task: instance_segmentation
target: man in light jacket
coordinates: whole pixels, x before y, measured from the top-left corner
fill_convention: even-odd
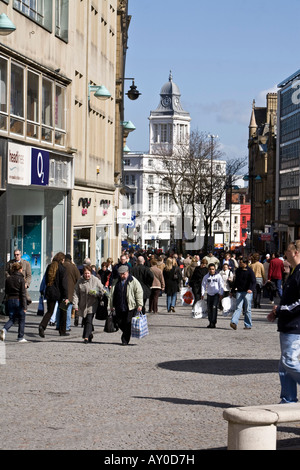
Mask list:
[[[216,274],[216,267],[214,263],[210,263],[208,267],[209,271],[204,277],[202,282],[201,291],[201,296],[202,300],[206,291],[207,291],[207,303],[208,317],[209,323],[208,328],[215,328],[217,321],[217,313],[218,305],[222,298],[224,290],[223,282],[222,278],[220,274]]]
[[[110,310],[115,312],[116,316],[116,322],[122,332],[122,338],[121,336],[122,345],[128,345],[131,337],[131,321],[136,312],[141,312],[144,304],[142,287],[138,280],[131,275],[127,265],[121,265],[118,269],[118,279],[114,280],[110,293],[109,300],[109,304]]]

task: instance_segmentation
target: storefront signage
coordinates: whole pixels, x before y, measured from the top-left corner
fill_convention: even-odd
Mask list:
[[[91,198],[80,198],[78,202],[78,206],[82,205],[82,216],[87,215],[87,208],[90,207],[91,203]]]
[[[31,159],[31,148],[29,147],[22,146],[12,143],[8,143],[8,171],[7,180],[8,184],[21,185],[26,186],[30,185],[31,175]]]
[[[36,185],[47,186],[49,183],[49,152],[34,148],[32,148],[31,159],[31,184]]]
[[[132,210],[130,209],[118,209],[117,212],[117,223],[120,224],[129,224],[132,222],[131,218],[132,214]]]
[[[28,146],[20,145],[13,143],[8,143],[8,151],[7,180],[8,184],[27,186],[33,185],[38,186],[49,186],[49,180],[52,186],[59,187],[71,186],[72,162],[68,159],[61,157],[59,161],[56,160],[55,156],[51,157],[51,169],[52,173],[50,176],[50,152],[40,149]],[[56,170],[54,166],[55,164],[58,169]]]

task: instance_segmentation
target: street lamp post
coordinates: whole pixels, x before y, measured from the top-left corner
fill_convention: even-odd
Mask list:
[[[213,193],[213,182],[212,184],[213,178],[213,157],[214,143],[214,139],[218,139],[218,135],[214,135],[210,134],[208,136],[211,140],[211,169],[210,182],[211,180],[210,189],[210,214],[211,212],[210,221],[210,238],[212,235],[212,219]]]

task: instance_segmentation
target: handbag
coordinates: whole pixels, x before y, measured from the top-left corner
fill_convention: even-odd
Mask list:
[[[98,320],[106,320],[108,315],[108,299],[106,295],[103,295],[101,299],[99,299],[99,300],[95,317]]]
[[[44,299],[42,295],[39,298],[38,308],[37,313],[37,315],[42,316],[44,315]]]
[[[137,315],[132,318],[131,325],[131,336],[139,339],[144,337],[149,334],[147,319],[147,318],[146,314],[142,314],[138,311]]]
[[[114,316],[112,312],[110,313],[109,313],[106,319],[104,327],[104,332],[111,333],[118,331],[119,328],[118,327],[114,320]]]

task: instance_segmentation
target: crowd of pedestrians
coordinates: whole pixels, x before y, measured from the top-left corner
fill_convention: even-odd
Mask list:
[[[222,308],[222,298],[233,297],[236,301],[236,306],[230,322],[230,327],[236,330],[242,311],[244,315],[244,328],[252,329],[251,307],[260,308],[261,296],[268,294],[271,303],[274,303],[274,295],[282,296],[282,284],[286,281],[290,267],[288,261],[280,257],[278,253],[262,256],[256,253],[246,258],[232,253],[207,253],[204,257],[199,254],[182,256],[172,252],[167,254],[141,251],[135,253],[123,251],[119,259],[115,263],[110,257],[97,268],[92,264],[90,259],[85,259],[82,266],[77,267],[69,254],[57,253],[47,267],[40,288],[40,293],[46,301],[46,311],[43,315],[38,328],[38,333],[42,339],[49,324],[54,325],[61,336],[69,336],[71,328],[71,316],[74,320],[74,327],[82,327],[84,344],[93,340],[93,321],[101,298],[107,296],[108,309],[114,312],[114,318],[122,332],[121,344],[128,344],[130,340],[130,322],[135,312],[158,314],[158,298],[165,293],[167,312],[175,312],[178,295],[185,286],[189,286],[193,294],[194,304],[206,298],[209,328],[215,328],[217,323],[218,310]],[[15,250],[15,258],[7,264],[5,293],[9,319],[0,333],[0,339],[4,340],[7,332],[17,319],[19,323],[18,340],[25,342],[24,333],[25,315],[30,299],[28,293],[31,277],[30,264],[22,259],[20,250]]]
[[[194,303],[203,302],[206,296],[209,328],[216,328],[218,309],[222,309],[222,300],[228,297],[234,298],[236,303],[229,326],[236,331],[242,312],[244,319],[244,328],[249,330],[252,326],[251,308],[261,308],[261,296],[269,298],[270,303],[274,305],[274,297],[278,294],[279,300],[267,318],[272,322],[277,319],[280,338],[281,355],[279,370],[282,403],[297,402],[297,385],[300,381],[300,240],[289,244],[283,258],[279,253],[262,255],[254,253],[246,257],[228,253],[188,256],[184,257],[173,252],[166,255],[142,252],[128,254],[124,251],[116,263],[110,258],[97,269],[89,259],[84,260],[83,265],[80,269],[73,263],[70,255],[58,252],[47,267],[40,288],[40,292],[47,302],[47,311],[43,316],[38,328],[38,333],[43,339],[48,325],[55,324],[60,336],[69,335],[72,313],[74,320],[74,327],[82,326],[83,343],[90,343],[93,338],[93,320],[98,311],[99,301],[106,295],[108,310],[113,315],[116,328],[122,330],[121,343],[127,346],[131,337],[131,321],[134,314],[158,313],[158,298],[165,292],[167,312],[175,312],[178,293],[186,286],[192,291]],[[31,280],[30,264],[22,259],[20,250],[15,250],[14,257],[7,265],[6,271],[5,292],[6,307],[9,318],[0,332],[0,340],[4,341],[7,333],[14,323],[18,322],[17,341],[24,342],[26,310],[31,301],[28,291]]]

